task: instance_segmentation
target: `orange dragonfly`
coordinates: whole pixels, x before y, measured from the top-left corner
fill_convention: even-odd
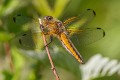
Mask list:
[[[88,23],[96,16],[95,12],[91,9],[88,9],[81,14],[77,16],[73,17],[72,17],[68,19],[63,22],[57,19],[52,17],[53,16],[46,16],[41,19],[40,18],[40,23],[42,24],[37,23],[39,22],[34,19],[28,18],[24,18],[20,15],[15,16],[13,19],[15,23],[21,24],[20,20],[23,18],[24,20],[29,21],[27,20],[31,21],[31,24],[26,26],[31,26],[30,29],[31,30],[27,32],[22,34],[22,35],[17,38],[17,42],[19,43],[19,46],[26,47],[37,46],[35,45],[39,46],[43,43],[40,43],[41,39],[42,39],[40,34],[42,33],[50,38],[50,43],[49,41],[48,46],[53,40],[53,36],[59,39],[59,40],[62,44],[64,48],[76,58],[79,62],[83,64],[83,59],[81,55],[72,42],[70,38],[75,39],[75,40],[80,42],[79,46],[80,45],[83,43],[85,44],[89,44],[98,40],[104,37],[105,35],[105,31],[101,28],[89,28],[85,27],[87,24]],[[76,37],[78,38],[75,38]]]

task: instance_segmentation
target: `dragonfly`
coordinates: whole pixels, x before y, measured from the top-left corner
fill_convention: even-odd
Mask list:
[[[30,25],[26,25],[30,27],[30,30],[28,32],[24,33],[20,36],[17,39],[18,44],[23,47],[25,48],[26,47],[37,46],[35,45],[40,46],[42,44],[41,41],[42,39],[41,34],[43,34],[50,37],[48,38],[50,39],[47,45],[51,44],[52,41],[53,43],[53,37],[56,37],[62,44],[65,49],[77,59],[77,61],[81,63],[82,64],[84,63],[83,59],[80,53],[77,48],[76,48],[74,44],[78,42],[79,42],[79,45],[84,44],[89,44],[101,39],[102,38],[105,36],[105,32],[102,28],[96,27],[98,28],[90,28],[86,27],[88,23],[92,21],[92,20],[96,15],[95,11],[91,9],[86,9],[88,10],[82,11],[84,12],[78,15],[79,16],[74,16],[63,21],[57,19],[51,16],[46,16],[40,19],[41,23],[40,25],[38,19],[36,20],[30,17],[22,16],[20,14],[13,17],[13,21],[16,23],[21,24],[25,24],[19,21],[23,18],[25,22],[26,23],[27,21],[31,21],[31,23]],[[72,38],[75,42],[73,45]],[[25,18],[22,17],[27,17]]]

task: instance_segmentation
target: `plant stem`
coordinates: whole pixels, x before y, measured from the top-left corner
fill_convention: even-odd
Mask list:
[[[12,71],[12,73],[14,68],[13,67],[13,63],[12,62],[10,50],[10,46],[8,42],[7,41],[4,45],[5,50],[6,54],[6,57],[8,62],[10,66],[10,68]]]

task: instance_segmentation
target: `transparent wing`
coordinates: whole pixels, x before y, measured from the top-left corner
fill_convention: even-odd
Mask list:
[[[13,20],[16,25],[16,26],[20,26],[24,29],[22,30],[31,30],[31,32],[36,33],[36,32],[40,32],[40,27],[39,29],[40,26],[39,25],[38,18],[33,18],[33,17],[19,14],[15,16],[14,15]]]
[[[74,27],[79,28],[83,28],[90,22],[91,22],[96,15],[95,11],[91,9],[86,9],[88,10],[83,11],[80,15],[72,17],[68,19],[63,22],[65,26],[70,28],[72,27],[76,28]]]
[[[67,29],[68,32],[70,37],[74,44],[77,44],[81,46],[85,46],[92,43],[97,41],[101,39],[105,36],[105,31],[101,28],[92,28],[78,29],[72,29],[71,28]]]
[[[79,45],[84,46],[90,44],[97,41],[98,40],[99,40],[105,36],[105,31],[101,28],[87,28],[87,24],[88,24],[93,20],[96,15],[95,11],[91,9],[88,9],[84,11],[79,15],[74,17],[72,17],[68,19],[63,22],[66,27],[67,25],[66,29],[67,27],[67,31],[70,37],[74,44],[74,41],[76,45],[76,41]]]
[[[29,50],[34,49],[40,49],[44,46],[43,45],[41,34],[41,29],[40,31],[38,20],[28,16],[20,15],[21,14],[14,16],[13,19],[14,23],[19,26],[24,27],[22,28],[26,30],[23,32],[22,32],[15,37],[12,41],[13,42],[14,42],[16,46],[22,49],[31,49]]]
[[[29,16],[27,16],[20,14],[18,14],[14,16],[13,19],[13,20],[16,25],[20,25],[20,26],[25,24],[33,20],[33,18]]]

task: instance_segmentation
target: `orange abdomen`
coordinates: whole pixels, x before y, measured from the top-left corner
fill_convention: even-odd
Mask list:
[[[80,54],[71,41],[68,37],[66,33],[64,33],[64,32],[60,34],[58,38],[59,38],[59,39],[62,43],[62,44],[66,49],[66,50],[72,54],[79,62],[83,64],[84,63],[82,58]]]

